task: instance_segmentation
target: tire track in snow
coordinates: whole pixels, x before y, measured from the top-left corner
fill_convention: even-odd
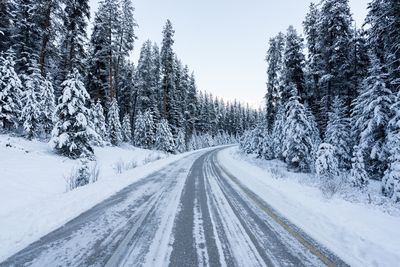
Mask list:
[[[216,154],[213,154],[214,159],[213,162],[219,174],[221,182],[225,184],[225,187],[230,188],[231,192],[236,191],[241,197],[243,202],[253,203],[252,204],[253,209],[258,209],[258,214],[262,213],[268,217],[269,217],[268,224],[274,228],[278,227],[277,231],[278,235],[285,234],[279,238],[281,238],[287,248],[291,249],[296,248],[301,249],[299,252],[303,255],[300,262],[307,266],[322,265],[331,267],[336,266],[348,266],[347,264],[331,252],[306,235],[303,231],[291,223],[280,215],[259,197],[240,182],[236,177],[223,167],[221,166],[216,158]],[[304,258],[304,253],[305,249],[307,253],[312,254],[312,256]],[[319,263],[313,262],[313,258],[318,258]],[[234,190],[232,186],[236,187]]]
[[[229,255],[233,258],[227,258],[226,261],[234,264],[236,266],[267,266],[267,264],[271,263],[268,258],[264,257],[262,252],[252,240],[247,231],[240,220],[236,215],[230,204],[227,196],[226,196],[217,182],[217,173],[212,169],[211,158],[211,154],[205,161],[203,170],[207,178],[206,180],[209,185],[211,204],[215,207],[213,217],[218,218],[220,224],[218,228],[219,233],[224,233],[223,242],[228,242],[223,245],[223,249],[229,249],[229,253],[224,253],[225,255]]]
[[[212,223],[210,215],[204,183],[204,178],[202,169],[205,156],[214,152],[208,152],[195,161],[189,173],[181,198],[181,207],[175,221],[173,237],[174,241],[172,245],[172,251],[169,263],[170,266],[220,266],[220,260],[219,251],[217,247]]]

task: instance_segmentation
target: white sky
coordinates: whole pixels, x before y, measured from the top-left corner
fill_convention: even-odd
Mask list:
[[[266,87],[266,64],[264,60],[269,39],[280,31],[286,31],[288,25],[292,25],[302,33],[302,22],[308,10],[309,3],[313,0],[171,0],[132,0],[135,7],[135,15],[138,25],[137,34],[138,38],[133,56],[136,64],[142,43],[148,39],[160,43],[162,39],[161,32],[166,20],[171,19],[175,30],[175,42],[174,49],[182,61],[195,71],[199,89],[210,92],[227,100],[237,99],[251,104],[255,107],[262,105]],[[369,0],[349,0],[356,24],[361,26],[367,13],[366,7]],[[99,0],[90,0],[93,13]]]

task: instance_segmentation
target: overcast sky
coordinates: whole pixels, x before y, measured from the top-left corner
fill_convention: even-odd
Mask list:
[[[137,32],[138,39],[135,46],[134,59],[136,64],[141,45],[145,40],[150,39],[159,43],[162,39],[161,32],[166,20],[171,19],[175,30],[175,43],[174,48],[181,60],[195,72],[199,89],[208,91],[227,100],[237,99],[251,104],[255,107],[262,105],[266,86],[266,64],[264,60],[269,38],[281,31],[285,31],[289,25],[293,25],[302,33],[302,22],[307,12],[309,4],[313,0],[202,0],[198,1],[182,0],[133,0],[136,20],[139,25]],[[365,17],[368,0],[350,0],[353,16],[357,24],[361,26]],[[96,9],[98,0],[91,0],[92,12]]]

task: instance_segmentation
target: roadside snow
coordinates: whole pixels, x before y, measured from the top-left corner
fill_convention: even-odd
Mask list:
[[[283,163],[276,161],[253,161],[250,156],[242,155],[236,146],[219,152],[218,158],[222,165],[239,179],[246,186],[269,204],[290,221],[302,229],[309,235],[336,254],[345,261],[352,266],[397,266],[400,261],[400,216],[387,214],[373,205],[360,202],[352,202],[344,200],[342,196],[334,196],[330,199],[325,198],[317,187],[311,183],[312,175],[298,174],[287,172]],[[309,181],[305,183],[298,182],[302,179]]]
[[[130,146],[96,148],[95,153],[100,171],[99,181],[66,193],[66,178],[77,164],[77,162],[54,154],[46,143],[38,141],[31,141],[21,138],[11,137],[7,135],[0,135],[0,262],[50,232],[56,229],[64,224],[130,184],[186,156],[197,152],[192,152],[168,157],[163,153],[141,149]],[[128,163],[135,162],[139,167],[129,170],[125,170],[119,175],[115,169],[118,162]]]

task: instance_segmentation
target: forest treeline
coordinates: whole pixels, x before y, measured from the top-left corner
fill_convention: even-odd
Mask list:
[[[131,0],[102,0],[91,25],[89,0],[66,1],[62,0],[5,0],[0,3],[0,131],[17,133],[29,138],[50,138],[51,145],[58,153],[73,158],[93,156],[93,146],[108,143],[118,145],[122,142],[129,142],[140,147],[161,150],[174,153],[216,145],[235,142],[244,131],[253,127],[260,118],[260,112],[236,101],[228,102],[197,90],[194,73],[180,60],[174,50],[174,31],[171,21],[167,21],[162,33],[163,37],[161,48],[155,43],[147,41],[143,44],[136,67],[131,56],[136,40],[135,30],[137,26],[134,16],[134,8]],[[91,35],[87,36],[89,26]]]
[[[267,78],[266,111],[265,120],[253,130],[246,132],[246,136],[242,141],[242,149],[249,153],[257,153],[259,157],[267,159],[280,159],[286,161],[290,168],[295,171],[316,172],[330,188],[336,177],[345,175],[346,182],[358,188],[365,188],[371,179],[382,181],[382,193],[396,201],[400,201],[400,10],[400,0],[372,0],[368,6],[368,14],[362,27],[358,29],[352,18],[348,0],[323,0],[316,4],[311,4],[303,24],[304,38],[291,25],[286,31],[270,39],[266,60],[268,64]]]

